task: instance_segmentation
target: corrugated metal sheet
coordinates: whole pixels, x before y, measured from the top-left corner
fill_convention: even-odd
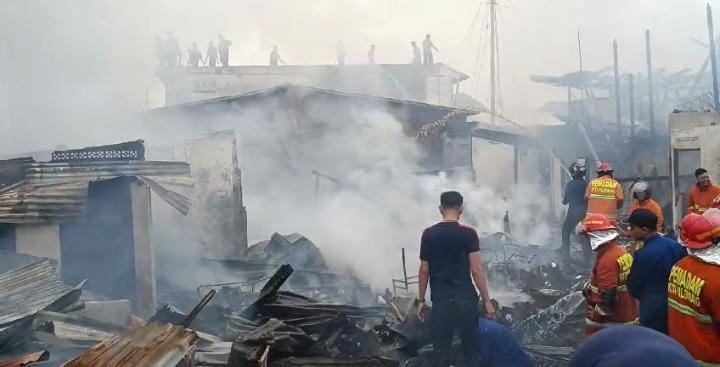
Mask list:
[[[197,334],[183,327],[169,324],[164,325],[149,323],[131,328],[104,342],[98,344],[89,350],[64,364],[63,367],[133,367],[137,366],[150,367],[175,367],[187,355],[193,351],[199,339]]]
[[[48,259],[40,262],[25,266],[0,275],[0,326],[5,326],[36,313],[41,310],[57,310],[76,302],[80,297],[80,288],[72,288],[63,283]]]
[[[41,163],[26,164],[24,180],[0,190],[0,223],[31,224],[60,223],[82,219],[85,213],[89,182],[105,180],[126,176],[135,176],[149,186],[156,193],[179,211],[185,214],[189,211],[189,198],[172,190],[192,188],[189,164],[180,162],[126,161],[109,161],[105,162]]]
[[[0,367],[21,367],[29,365],[36,362],[48,360],[49,356],[49,352],[45,351],[38,352],[11,359],[0,360]]]

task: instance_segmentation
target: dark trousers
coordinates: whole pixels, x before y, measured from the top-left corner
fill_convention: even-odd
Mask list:
[[[449,297],[444,297],[433,302],[431,321],[431,339],[433,343],[433,367],[446,367],[450,365],[451,347],[455,331],[457,330],[461,343],[461,347],[465,361],[465,367],[479,367],[480,338],[479,327],[479,302],[477,298],[465,298],[461,299]]]
[[[584,214],[568,213],[562,226],[562,251],[564,255],[570,258],[570,237],[573,232],[574,234],[577,224],[580,223],[584,218]],[[592,259],[592,252],[589,243],[585,238],[581,237],[581,241],[583,246],[583,254],[586,260],[588,259]]]

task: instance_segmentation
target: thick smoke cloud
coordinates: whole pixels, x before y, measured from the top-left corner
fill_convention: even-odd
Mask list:
[[[409,43],[431,33],[440,50],[438,59],[474,76],[462,89],[483,100],[487,100],[487,72],[476,73],[477,48],[487,39],[487,28],[477,27],[469,37],[464,37],[481,2],[468,0],[441,2],[430,0],[367,1],[357,0],[293,0],[241,1],[148,0],[104,1],[7,0],[0,3],[0,131],[2,155],[56,147],[100,144],[143,137],[152,145],[165,143],[154,129],[134,124],[145,107],[162,105],[163,88],[154,75],[153,36],[171,30],[179,37],[184,50],[196,41],[201,50],[220,33],[233,40],[231,59],[232,64],[265,64],[272,45],[278,45],[285,60],[293,64],[330,64],[334,59],[334,44],[342,38],[348,50],[348,63],[363,63],[369,44],[378,44],[377,62],[406,63],[410,58]],[[399,275],[399,248],[416,251],[420,229],[436,220],[437,193],[448,188],[459,188],[467,197],[467,214],[484,231],[501,230],[504,211],[509,209],[519,238],[543,244],[550,234],[546,226],[537,224],[548,210],[533,184],[512,189],[506,184],[512,175],[507,153],[494,147],[477,147],[476,165],[485,186],[474,187],[467,183],[453,183],[442,177],[414,178],[416,152],[412,140],[399,132],[399,125],[386,114],[370,115],[357,112],[360,125],[351,130],[335,131],[313,145],[297,147],[277,128],[283,121],[258,126],[251,110],[239,118],[253,134],[239,132],[241,165],[244,171],[245,195],[250,215],[251,241],[266,238],[273,232],[302,232],[321,245],[338,264],[355,264],[357,271],[375,285],[387,284],[388,276]],[[651,2],[557,0],[549,3],[533,0],[500,1],[503,113],[526,123],[546,122],[533,111],[545,101],[564,98],[564,92],[529,82],[529,74],[561,74],[577,68],[577,28],[581,28],[585,69],[597,69],[611,64],[611,38],[619,38],[622,69],[635,72],[644,70],[643,31],[648,28],[653,31],[655,66],[675,69],[700,65],[706,51],[688,38],[705,39],[704,1],[659,0]],[[344,181],[346,188],[322,181],[320,197],[315,198],[312,168]],[[188,128],[178,134],[189,136],[202,130]],[[287,150],[269,142],[284,142]],[[206,130],[224,126],[207,124]]]

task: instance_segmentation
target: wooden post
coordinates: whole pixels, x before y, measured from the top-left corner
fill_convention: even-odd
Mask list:
[[[648,120],[650,129],[651,137],[655,137],[655,124],[654,103],[652,73],[651,43],[650,42],[650,31],[646,30],[645,36],[646,40],[646,59],[647,63],[648,95]]]
[[[614,69],[615,99],[616,116],[617,130],[618,142],[622,141],[621,117],[620,82],[619,72],[618,57],[618,49],[616,40],[613,40],[613,51]]]
[[[713,88],[713,94],[714,108],[716,112],[720,110],[720,98],[718,89],[717,68],[717,64],[716,49],[714,37],[714,27],[712,14],[712,10],[709,2],[706,7],[707,19],[708,34],[709,40],[710,56],[712,76]]]
[[[403,273],[404,285],[407,293],[408,290],[409,292],[408,275],[407,277],[406,263],[405,248],[402,248],[402,259]]]

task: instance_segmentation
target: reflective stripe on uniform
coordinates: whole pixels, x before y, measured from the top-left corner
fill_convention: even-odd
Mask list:
[[[607,327],[615,326],[630,325],[636,325],[639,323],[639,319],[637,318],[631,321],[622,323],[614,322],[606,322],[600,323],[586,318],[585,320],[587,325],[591,326],[602,327],[600,328]]]
[[[627,286],[628,285],[622,285],[615,288],[618,292],[626,292],[628,291]],[[591,285],[590,286],[590,290],[591,292],[596,294],[600,294],[599,288],[595,286]]]
[[[590,193],[588,198],[592,198],[604,200],[617,200],[616,196],[615,195],[611,195],[597,194]]]
[[[696,360],[700,366],[707,367],[720,367],[720,363],[715,363],[705,362],[698,360]]]
[[[709,324],[713,323],[712,317],[709,315],[699,313],[690,307],[682,304],[678,302],[671,298],[668,298],[668,305],[675,310],[685,315],[695,318],[703,323]]]
[[[610,219],[617,219],[617,214],[598,213],[596,213],[588,212],[587,214],[589,215],[592,214],[601,214],[606,216]]]
[[[593,309],[599,314],[603,316],[607,316],[610,314],[601,309],[603,308],[596,304]]]

